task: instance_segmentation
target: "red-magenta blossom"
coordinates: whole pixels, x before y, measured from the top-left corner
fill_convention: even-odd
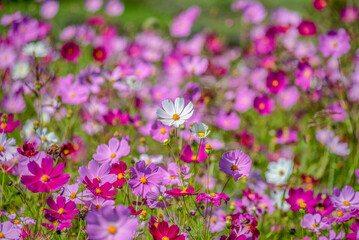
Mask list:
[[[54,169],[53,166],[53,160],[50,158],[43,158],[41,162],[41,167],[34,161],[28,162],[28,169],[32,175],[25,175],[21,177],[21,183],[25,185],[30,191],[35,192],[44,192],[49,193],[51,189],[52,191],[56,191],[69,181],[70,176],[68,173],[62,174],[64,170],[64,166],[62,163],[58,164]]]
[[[39,151],[36,151],[33,143],[25,142],[22,147],[23,148],[17,148],[18,153],[22,155],[27,157],[31,157],[35,156],[38,152]]]
[[[71,62],[77,62],[79,57],[81,53],[80,47],[75,43],[73,42],[68,42],[64,44],[61,50],[61,55],[66,61]]]
[[[20,124],[20,120],[14,121],[14,115],[12,114],[7,115],[7,119],[2,116],[5,114],[1,113],[0,114],[0,119],[2,120],[0,126],[0,133],[10,133],[16,129]]]
[[[200,193],[197,195],[196,202],[201,202],[206,203],[210,202],[211,203],[215,206],[219,207],[221,204],[221,203],[223,199],[226,205],[227,203],[230,199],[226,194],[222,192],[223,193],[214,193],[208,194],[204,193]]]
[[[120,161],[120,163],[114,163],[111,167],[110,174],[112,173],[117,175],[117,180],[111,184],[115,187],[122,188],[127,179],[124,178],[125,172],[125,171],[127,168],[126,162]]]
[[[197,152],[193,152],[191,147],[188,143],[187,145],[183,146],[182,150],[182,154],[180,155],[180,159],[187,163],[199,163],[206,159],[207,159],[208,155],[205,152],[205,144],[202,144],[198,152],[198,154],[197,156]]]
[[[295,189],[291,188],[289,191],[289,198],[286,199],[287,203],[291,205],[290,209],[295,212],[300,210],[301,208],[306,210],[309,213],[313,213],[314,209],[318,202],[318,199],[313,197],[313,191],[309,190],[305,191],[301,188]]]
[[[163,222],[155,222],[150,228],[150,232],[153,237],[154,240],[185,240],[185,236],[183,235],[178,235],[179,233],[179,229],[177,225],[173,225],[169,227],[168,223],[165,221],[161,221]]]
[[[317,28],[314,22],[305,20],[299,24],[297,28],[299,33],[303,36],[314,36],[317,32]]]
[[[56,203],[52,197],[48,197],[46,201],[48,206],[51,208],[49,209],[44,209],[45,214],[51,215],[51,216],[60,221],[65,222],[75,218],[77,217],[72,216],[78,214],[79,210],[74,208],[76,208],[76,203],[70,200],[71,201],[66,202],[66,198],[62,196],[57,196]]]
[[[112,184],[108,182],[107,182],[100,186],[99,183],[98,179],[95,178],[91,183],[90,179],[86,176],[84,181],[82,182],[86,185],[87,189],[89,189],[94,196],[101,197],[107,200],[112,200],[116,199],[113,197],[109,197],[114,195],[119,191],[117,190],[109,190],[112,189]]]
[[[93,49],[93,53],[92,53],[94,60],[95,60],[101,63],[105,62],[107,58],[107,53],[105,48],[101,46],[99,47],[95,47],[97,48]]]
[[[165,191],[165,193],[172,195],[174,197],[179,197],[187,195],[197,195],[197,192],[200,190],[194,191],[196,190],[192,187],[186,187],[182,189],[177,188],[173,188],[172,190]]]

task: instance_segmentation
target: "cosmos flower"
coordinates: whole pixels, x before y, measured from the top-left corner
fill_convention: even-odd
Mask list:
[[[114,200],[115,198],[110,196],[116,195],[115,194],[119,191],[117,190],[111,190],[112,188],[112,184],[108,182],[106,182],[100,185],[98,179],[94,178],[92,182],[88,177],[85,177],[84,181],[83,182],[86,186],[87,189],[94,195],[89,197],[99,197],[103,198],[107,200]]]
[[[59,9],[59,5],[58,1],[54,0],[47,0],[42,3],[40,13],[42,17],[46,19],[50,19],[54,17],[57,13]]]
[[[0,238],[3,239],[7,240],[16,239],[20,239],[21,230],[14,224],[12,222],[8,221],[3,221],[5,222],[0,223]]]
[[[51,208],[49,209],[44,209],[45,214],[48,214],[60,221],[65,222],[72,219],[75,219],[74,215],[78,214],[79,210],[74,208],[76,208],[76,203],[70,200],[71,201],[66,202],[66,198],[62,196],[57,196],[56,203],[52,197],[48,197],[46,201],[47,205]]]
[[[140,161],[135,164],[135,168],[131,167],[129,168],[132,172],[132,178],[128,180],[129,187],[133,189],[133,193],[139,196],[146,197],[147,193],[151,191],[152,187],[155,187],[162,183],[162,179],[163,177],[159,168],[156,164],[152,163],[151,163],[146,166],[146,165],[145,161]]]
[[[196,6],[192,6],[183,12],[178,15],[174,20],[171,26],[170,30],[171,36],[176,37],[185,37],[189,35],[191,31],[192,26],[201,13],[201,9],[200,8]]]
[[[338,31],[334,31],[334,30],[330,31],[325,35],[320,35],[319,38],[318,50],[325,56],[323,57],[329,57],[331,56],[335,58],[339,58],[350,50],[350,37],[346,32],[344,29],[339,29]]]
[[[309,190],[305,191],[301,188],[296,189],[292,188],[289,191],[289,198],[286,199],[286,202],[291,205],[291,210],[295,212],[299,211],[300,209],[304,209],[309,213],[313,213],[314,209],[318,202],[318,200],[313,197],[313,191]]]
[[[355,22],[358,18],[359,13],[357,8],[354,6],[346,6],[343,8],[342,9],[340,13],[340,16],[343,22],[350,23]]]
[[[184,69],[187,73],[197,75],[197,76],[202,74],[207,70],[208,64],[208,60],[204,58],[200,58],[199,56],[196,56],[192,58],[187,57],[183,58],[182,63],[184,67]]]
[[[74,63],[77,62],[81,54],[81,50],[79,46],[75,43],[71,41],[64,44],[61,49],[61,55],[66,61]]]
[[[64,103],[74,105],[78,105],[87,101],[89,96],[89,92],[87,88],[88,87],[83,86],[77,82],[75,82],[71,84],[60,88],[59,94],[61,97],[61,101]]]
[[[164,140],[169,139],[169,135],[170,131],[171,128],[159,122],[155,122],[151,127],[150,134],[153,139],[162,143]]]
[[[314,22],[306,20],[303,20],[298,26],[297,28],[300,35],[305,36],[314,36],[317,32],[317,28]]]
[[[320,214],[309,214],[309,213],[305,215],[304,216],[300,223],[301,227],[308,229],[309,229],[310,232],[313,232],[320,233],[320,230],[327,229],[331,227],[331,225],[326,221],[327,219],[322,218]]]
[[[280,185],[285,184],[287,180],[291,175],[293,170],[293,166],[294,164],[292,160],[288,160],[284,158],[280,158],[277,162],[272,162],[268,164],[268,170],[265,174],[267,181],[275,185]]]
[[[185,102],[183,98],[176,98],[175,103],[168,99],[163,101],[162,104],[163,109],[161,108],[157,108],[156,112],[159,119],[164,125],[170,126],[179,127],[179,125],[184,124],[188,118],[189,119],[192,116],[193,112],[193,104],[190,102],[185,108]]]
[[[122,14],[124,10],[124,6],[122,2],[118,0],[111,0],[107,2],[105,8],[106,14],[109,16],[118,16],[122,15]]]
[[[350,209],[354,208],[358,209],[359,207],[359,194],[358,192],[354,192],[354,189],[350,186],[346,186],[342,188],[341,192],[340,189],[336,187],[334,188],[332,194],[331,201],[337,208],[344,209]]]
[[[167,171],[163,170],[163,182],[161,182],[165,185],[175,185],[180,186],[181,184],[181,180],[180,178],[177,164],[173,162],[172,162],[168,164],[168,166]],[[181,172],[183,180],[189,179],[192,175],[191,173],[189,174],[188,174],[190,170],[189,166],[181,165]]]
[[[166,193],[165,194],[166,188],[163,186],[154,186],[156,187],[152,187],[151,191],[147,193],[146,197],[149,208],[159,208],[164,209],[167,207],[172,205],[172,204],[167,202],[168,200],[172,198],[172,196]]]
[[[179,232],[180,230],[177,225],[175,225],[169,226],[168,222],[164,221],[158,223],[157,222],[150,226],[150,232],[153,237],[154,240],[184,240],[186,239],[184,235],[180,234],[179,236]]]
[[[271,113],[274,109],[274,100],[265,95],[257,97],[254,100],[253,105],[256,110],[262,115],[267,115]]]
[[[327,139],[326,144],[327,147],[329,151],[337,155],[342,156],[346,156],[350,154],[350,150],[348,147],[348,143],[344,142],[340,142],[339,137],[335,136],[335,137],[331,139]]]
[[[208,130],[208,126],[205,124],[201,122],[198,124],[199,123],[194,123],[192,127],[191,128],[191,132],[199,138],[206,138],[210,132],[210,130]]]
[[[102,63],[104,63],[106,60],[108,56],[108,55],[105,48],[101,46],[94,48],[92,54],[93,57],[95,61]]]
[[[227,205],[227,203],[230,199],[226,194],[222,192],[223,193],[217,193],[216,192],[209,194],[203,193],[199,193],[196,198],[196,202],[211,203],[215,206],[218,207],[221,205],[222,199]]]
[[[19,62],[13,65],[12,70],[11,75],[13,79],[23,79],[27,77],[30,72],[30,67],[28,62]]]
[[[272,72],[269,72],[266,81],[266,85],[270,93],[275,94],[275,95],[282,91],[285,87],[287,83],[287,81],[286,76],[284,71],[280,71],[274,72],[270,71]]]
[[[23,49],[24,54],[28,55],[29,56],[40,57],[38,58],[45,57],[48,53],[48,47],[45,43],[41,42],[32,42],[27,44],[26,44]]]
[[[199,163],[206,159],[207,159],[208,155],[205,151],[205,144],[201,144],[200,148],[197,155],[197,152],[192,151],[192,149],[190,145],[187,144],[182,147],[182,154],[180,155],[180,159],[185,162],[188,163],[192,163],[194,162]]]
[[[232,150],[234,151],[229,151],[223,154],[221,159],[220,157],[220,159],[219,166],[220,170],[227,174],[229,177],[234,176],[234,180],[237,182],[241,177],[247,177],[249,174],[252,163],[252,161],[249,156],[240,150]]]
[[[194,188],[190,186],[191,187],[184,187],[183,189],[175,188],[166,191],[164,192],[174,197],[178,197],[192,195],[197,195],[199,190],[195,191],[195,189]]]
[[[7,139],[7,138],[6,134],[2,133],[1,132],[0,139],[0,161],[7,161],[11,160],[17,151],[17,147],[15,146],[16,142],[17,141],[13,138]]]
[[[236,112],[225,113],[223,110],[216,115],[215,122],[216,126],[223,129],[228,131],[233,130],[237,130],[239,127],[241,120],[238,116]]]
[[[42,144],[46,147],[49,147],[50,145],[58,142],[58,138],[56,136],[54,132],[48,132],[48,129],[46,128],[40,129],[42,128],[38,128],[36,131],[36,136],[40,139]]]
[[[18,153],[24,156],[28,157],[32,157],[36,155],[37,153],[38,155],[38,151],[35,150],[35,146],[34,144],[29,142],[25,142],[22,147],[23,148],[17,148]]]
[[[296,79],[295,80],[295,84],[300,87],[301,87],[303,91],[307,91],[309,89],[313,76],[313,70],[309,64],[305,63],[301,63],[298,65],[298,69],[295,72]]]
[[[20,120],[14,121],[14,114],[11,113],[11,114],[6,115],[2,113],[0,113],[1,124],[0,125],[0,133],[10,133],[14,131],[20,124]]]
[[[116,181],[116,175],[110,173],[111,169],[111,165],[108,162],[101,165],[96,161],[92,160],[88,163],[88,167],[84,166],[81,166],[78,171],[79,173],[78,182],[81,183],[86,179],[84,178],[88,177],[91,182],[95,179],[96,179],[101,183],[109,182],[112,183]]]
[[[130,152],[130,147],[127,140],[123,138],[122,137],[121,141],[115,138],[111,138],[108,145],[104,144],[99,145],[96,150],[96,154],[93,154],[93,159],[99,162],[100,163],[108,163],[112,164],[114,163],[118,163],[119,159],[123,157],[128,155]]]
[[[327,109],[331,111],[331,113],[329,113],[329,116],[336,122],[342,122],[346,119],[347,115],[346,111],[343,109],[339,102],[336,102],[327,106]]]
[[[115,174],[117,176],[117,180],[116,181],[112,183],[113,187],[117,188],[122,188],[124,184],[126,181],[125,176],[125,172],[127,168],[127,166],[125,162],[121,161],[118,163],[114,163],[111,167],[110,173],[113,174]]]
[[[40,192],[44,192],[49,193],[51,189],[51,191],[56,191],[69,181],[70,177],[69,173],[63,174],[64,168],[64,164],[60,163],[53,169],[53,162],[52,158],[47,157],[42,159],[41,163],[41,167],[35,161],[31,161],[28,165],[29,172],[34,175],[23,175],[21,178],[21,183],[25,185],[29,190],[35,193]]]
[[[96,211],[90,211],[87,216],[86,219],[87,224],[86,227],[87,232],[90,239],[103,240],[112,240],[117,239],[130,240],[134,238],[136,232],[139,225],[137,218],[130,218],[130,211],[126,206],[119,205],[115,207],[109,206],[103,206],[100,210]]]

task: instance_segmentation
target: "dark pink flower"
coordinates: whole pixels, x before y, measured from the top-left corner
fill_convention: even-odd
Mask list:
[[[256,97],[253,104],[255,109],[262,115],[267,115],[271,113],[274,109],[274,100],[265,95],[257,97]]]
[[[21,183],[25,185],[30,191],[35,192],[44,192],[49,193],[51,189],[52,191],[56,191],[69,181],[70,176],[68,173],[62,174],[64,170],[64,166],[61,162],[53,169],[53,160],[47,157],[42,159],[41,167],[34,161],[28,162],[28,170],[34,175],[25,175],[21,177]]]
[[[298,26],[297,28],[299,33],[303,36],[312,36],[316,34],[317,32],[317,28],[314,22],[305,20],[303,20]]]
[[[94,48],[92,53],[94,60],[95,60],[101,63],[105,62],[107,58],[107,53],[105,48],[101,46],[100,47],[96,47],[95,50]]]
[[[51,208],[49,209],[44,209],[45,214],[51,215],[52,216],[56,219],[62,222],[66,222],[77,217],[72,216],[78,214],[79,210],[74,208],[76,208],[76,203],[70,200],[71,201],[66,202],[66,198],[62,196],[57,196],[56,203],[52,197],[48,197],[46,201],[48,206]]]
[[[197,195],[196,202],[201,202],[206,203],[210,202],[215,206],[219,207],[221,204],[221,203],[223,199],[226,205],[227,203],[230,199],[226,194],[222,192],[223,193],[214,193],[208,194],[204,193],[200,193]]]
[[[114,195],[119,191],[117,190],[109,190],[112,189],[112,184],[108,182],[104,183],[105,184],[100,185],[98,179],[96,178],[95,177],[91,183],[90,179],[86,176],[84,181],[83,182],[86,186],[88,190],[90,190],[93,195],[99,197],[101,197],[107,200],[112,200],[116,199],[113,197],[109,197]]]
[[[312,213],[314,212],[314,209],[318,202],[318,199],[313,197],[313,191],[309,190],[305,191],[301,188],[295,189],[291,188],[289,191],[289,198],[286,199],[286,202],[291,205],[290,209],[295,212],[300,210],[301,209],[306,209],[307,212]]]
[[[276,72],[270,72],[267,77],[266,81],[266,85],[270,93],[275,94],[277,94],[282,91],[285,87],[287,83],[287,80],[284,72],[283,71],[280,71]]]
[[[189,195],[197,195],[197,192],[200,190],[194,191],[196,190],[192,187],[186,187],[182,189],[177,188],[173,188],[172,190],[165,191],[165,193],[170,195],[174,197],[179,197]]]
[[[81,53],[80,47],[75,43],[73,42],[68,42],[64,44],[61,50],[61,55],[66,61],[73,62],[77,62],[79,57]]]
[[[20,124],[20,120],[14,121],[14,115],[12,114],[7,115],[2,113],[0,113],[1,124],[0,127],[0,133],[10,133],[16,129]]]
[[[199,163],[206,159],[207,159],[208,155],[205,152],[205,144],[202,144],[197,155],[197,152],[193,152],[191,146],[187,144],[188,145],[183,146],[182,150],[182,154],[180,155],[180,159],[187,163]]]
[[[125,175],[125,171],[127,168],[127,166],[125,162],[121,161],[118,163],[114,163],[111,168],[110,173],[118,175],[117,176],[117,180],[111,184],[115,187],[122,188],[126,180],[124,176]]]

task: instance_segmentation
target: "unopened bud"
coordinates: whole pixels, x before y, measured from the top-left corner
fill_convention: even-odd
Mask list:
[[[190,226],[186,226],[185,230],[186,228],[186,231],[191,231],[191,227]]]
[[[170,143],[170,139],[165,139],[163,142],[164,145],[168,145]]]
[[[210,154],[213,150],[211,145],[210,144],[206,144],[205,147],[205,152],[208,154]]]
[[[140,143],[144,144],[146,141],[147,140],[143,137],[140,138]]]
[[[115,131],[113,135],[114,138],[117,138],[119,136],[119,132],[117,131]]]
[[[191,216],[195,216],[196,215],[196,211],[195,210],[191,210],[190,212]]]
[[[8,115],[4,113],[5,114],[2,114],[1,118],[1,122],[4,123],[8,121]]]
[[[185,125],[183,124],[182,123],[179,127],[180,130],[185,130]]]

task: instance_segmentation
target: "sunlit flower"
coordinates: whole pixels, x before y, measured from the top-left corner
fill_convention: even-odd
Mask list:
[[[179,127],[179,125],[184,124],[188,118],[189,119],[192,116],[193,112],[193,104],[190,102],[185,108],[185,102],[183,98],[176,98],[175,103],[174,103],[170,100],[169,99],[162,102],[162,105],[163,109],[161,108],[157,108],[156,112],[158,116],[160,121],[165,125],[170,126]]]
[[[209,129],[208,131],[208,126],[205,124],[201,122],[198,124],[199,123],[194,123],[192,127],[191,128],[191,132],[195,135],[200,138],[205,138],[209,135],[210,131]]]
[[[284,158],[280,158],[277,162],[272,162],[268,164],[268,170],[265,174],[267,181],[275,185],[280,185],[285,184],[287,180],[291,175],[293,170],[293,166],[294,164],[292,160],[288,160]]]

